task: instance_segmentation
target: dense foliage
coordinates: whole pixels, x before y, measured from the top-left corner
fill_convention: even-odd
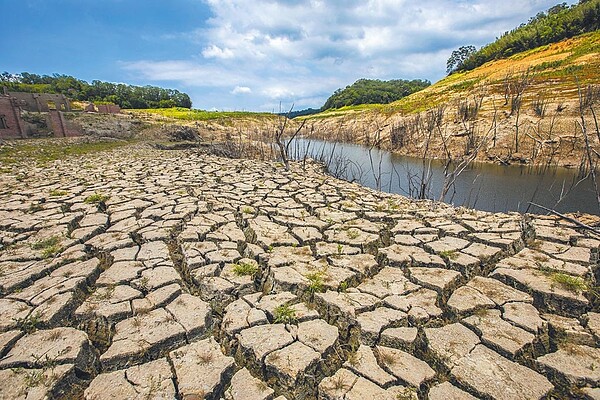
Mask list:
[[[546,13],[542,12],[530,19],[528,23],[524,24],[513,30],[504,34],[494,42],[483,47],[471,55],[448,72],[472,70],[491,60],[503,58],[544,45],[552,43],[581,34],[594,31],[600,29],[600,0],[582,0],[570,7],[564,2],[549,9]]]
[[[453,51],[450,57],[447,62],[447,73],[451,73],[453,71],[461,69],[466,60],[471,56],[477,51],[475,46],[470,45],[466,46],[462,46],[458,49]]]
[[[377,80],[361,79],[343,89],[338,89],[327,100],[321,109],[322,111],[333,108],[338,108],[346,106],[365,104],[386,104],[395,101],[428,87],[431,83],[426,80],[395,80],[385,81]]]
[[[122,108],[134,109],[155,108],[165,108],[178,107],[191,108],[192,104],[190,97],[186,94],[172,89],[167,89],[151,86],[137,86],[112,83],[95,80],[90,83],[67,75],[52,74],[52,76],[27,73],[15,74],[5,72],[0,75],[0,86],[5,86],[10,91],[20,92],[51,93],[63,94],[73,100],[86,101],[98,103],[113,103],[118,105]]]

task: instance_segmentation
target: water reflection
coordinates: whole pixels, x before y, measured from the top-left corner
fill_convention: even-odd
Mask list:
[[[598,214],[599,212],[591,179],[581,180],[575,170],[563,168],[546,168],[516,165],[506,166],[484,163],[473,163],[458,176],[454,185],[445,197],[446,202],[456,205],[461,205],[482,210],[498,212],[514,211],[540,213],[546,213],[528,203],[533,202],[561,212],[572,212],[577,211]],[[413,197],[419,193],[423,179],[430,182],[425,191],[426,197],[432,199],[439,199],[444,183],[444,162],[436,160],[429,160],[424,163],[421,159],[393,154],[389,152],[358,145],[304,139],[300,138],[293,141],[290,147],[292,158],[300,159],[307,155],[312,158],[323,160],[328,166],[332,173],[372,188]]]

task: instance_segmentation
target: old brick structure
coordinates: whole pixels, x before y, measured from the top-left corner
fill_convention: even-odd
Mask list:
[[[120,113],[121,109],[118,105],[110,104],[106,104],[102,105],[97,105],[96,107],[99,113],[103,113],[116,114]]]
[[[34,113],[40,114],[36,121],[41,121],[43,126],[56,137],[79,136],[80,132],[68,126],[65,122],[63,112],[67,112],[71,111],[70,103],[64,95],[58,94],[36,93],[6,92],[0,95],[0,139],[19,138],[26,138],[34,135],[39,128],[37,125],[24,119],[23,112]]]
[[[90,103],[85,107],[84,111],[87,112],[96,112],[104,114],[118,114],[121,112],[121,108],[117,105],[113,104],[105,104],[95,105],[94,103]]]
[[[8,92],[9,96],[16,100],[17,104],[24,110],[32,112],[49,112],[50,110],[67,111],[65,112],[71,111],[70,103],[64,95],[60,94],[36,93],[14,92]]]
[[[15,104],[15,100],[7,95],[0,95],[0,139],[5,138],[26,138],[24,126],[20,116],[20,108]]]

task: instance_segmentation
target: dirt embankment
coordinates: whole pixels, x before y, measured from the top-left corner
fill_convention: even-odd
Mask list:
[[[509,104],[505,105],[502,96],[492,95],[479,97],[475,95],[449,102],[428,111],[409,115],[397,114],[369,113],[311,120],[303,131],[308,137],[376,146],[402,154],[430,158],[455,158],[473,157],[477,160],[500,163],[547,164],[574,167],[586,162],[587,152],[586,141],[592,154],[600,153],[600,137],[594,117],[589,109],[585,110],[583,124],[577,100],[546,100],[544,115],[539,115],[533,109],[533,102],[524,102],[520,111],[511,113]],[[465,108],[473,110],[477,101],[482,103],[474,117],[464,118]],[[586,128],[587,140],[582,130],[582,125]]]
[[[378,146],[398,153],[422,157],[462,159],[466,157],[488,162],[546,164],[565,166],[578,166],[597,162],[600,145],[600,31],[516,55],[508,59],[492,61],[472,71],[450,75],[430,87],[392,104],[332,110],[307,118],[304,134],[317,138],[350,142]]]

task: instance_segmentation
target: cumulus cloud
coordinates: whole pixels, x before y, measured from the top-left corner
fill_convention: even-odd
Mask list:
[[[212,46],[207,47],[202,51],[202,55],[206,58],[213,58],[227,59],[235,57],[233,51],[227,48],[221,48],[215,45],[210,45]]]
[[[126,68],[143,74],[150,79],[177,81],[190,88],[203,87],[222,88],[223,93],[233,95],[252,92],[254,99],[251,108],[269,107],[278,102],[296,103],[296,107],[319,107],[334,90],[352,83],[359,78],[396,79],[428,79],[435,81],[444,75],[446,61],[453,49],[466,44],[481,46],[539,12],[552,6],[557,0],[422,0],[418,2],[405,0],[257,0],[250,2],[235,0],[204,0],[213,15],[193,32],[188,33],[191,42],[201,46],[200,59],[190,55],[188,59],[176,61],[143,61],[127,64]],[[196,105],[210,107],[211,97],[203,96],[199,89],[190,91]]]
[[[249,94],[252,92],[251,88],[244,86],[237,86],[230,92],[235,95],[240,94]]]

